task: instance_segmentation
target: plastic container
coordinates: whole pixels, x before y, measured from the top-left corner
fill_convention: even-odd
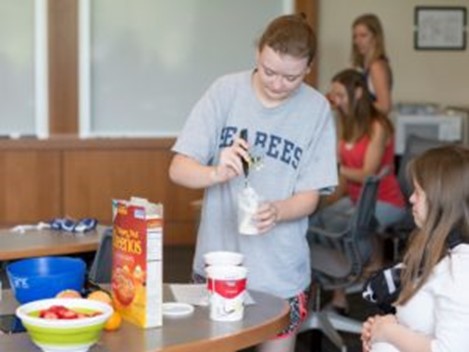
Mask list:
[[[55,297],[61,291],[67,289],[72,289],[78,291],[82,291],[85,279],[86,265],[84,261],[78,258],[64,257],[39,257],[16,261],[8,265],[6,269],[11,288],[16,299],[22,304],[36,300]]]
[[[112,308],[109,304],[97,301],[86,299],[67,298],[65,299],[54,299],[40,300],[22,305],[16,309],[16,315],[20,318],[28,333],[31,339],[42,351],[57,352],[86,352],[94,344],[99,340],[106,320],[110,317],[113,312]],[[38,311],[49,308],[57,305],[66,307],[74,311],[101,312],[95,316],[76,319],[46,319],[38,317]]]

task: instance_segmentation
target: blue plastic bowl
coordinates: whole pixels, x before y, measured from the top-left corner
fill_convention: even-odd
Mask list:
[[[19,260],[8,265],[6,269],[11,288],[17,301],[22,304],[41,299],[50,298],[54,297],[63,290],[70,289],[82,291],[85,279],[86,263],[82,260],[77,258],[65,257],[39,257],[29,259]]]

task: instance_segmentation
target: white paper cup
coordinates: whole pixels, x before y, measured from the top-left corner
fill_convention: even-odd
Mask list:
[[[228,251],[212,251],[214,252],[209,252],[204,255],[204,261],[206,266],[221,265],[231,265],[235,266],[240,265],[243,263],[244,256],[241,253]]]
[[[207,274],[207,279],[210,298],[210,319],[217,321],[238,321],[242,319],[244,314],[244,303],[247,280],[247,268],[240,266],[210,266],[206,268]]]
[[[253,218],[257,211],[260,204],[260,198],[253,188],[249,187],[245,187],[242,191],[238,196],[238,229],[239,233],[246,235],[256,235],[259,233],[256,222]]]

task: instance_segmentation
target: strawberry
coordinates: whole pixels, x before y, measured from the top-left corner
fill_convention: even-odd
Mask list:
[[[78,318],[78,314],[74,311],[69,309],[62,311],[61,312],[60,318],[63,319],[76,319]]]
[[[60,319],[58,315],[56,313],[49,311],[45,311],[41,317],[42,318],[46,319],[55,320]]]

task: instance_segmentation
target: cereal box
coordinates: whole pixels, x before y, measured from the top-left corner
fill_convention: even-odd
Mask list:
[[[112,295],[115,309],[119,311],[124,319],[138,326],[146,328],[160,326],[162,322],[162,287],[163,283],[162,262],[163,208],[162,204],[153,204],[142,198],[131,198],[131,200],[113,200],[113,247],[112,280]]]

